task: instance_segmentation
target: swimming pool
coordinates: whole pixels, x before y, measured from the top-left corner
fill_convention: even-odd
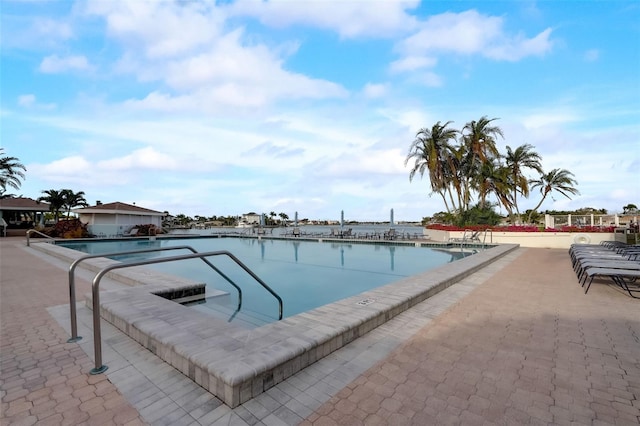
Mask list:
[[[178,238],[150,240],[131,240],[59,243],[61,246],[93,254],[152,248],[188,245],[200,252],[227,250],[236,256],[283,298],[283,317],[289,317],[437,267],[470,255],[460,250],[448,250],[405,244],[385,244],[345,242],[320,242],[313,240],[238,238],[203,238]],[[194,309],[216,315],[234,311],[238,303],[237,291],[224,279],[197,259],[151,265],[149,268],[207,284],[208,291],[215,289],[224,292],[224,296],[217,295],[193,305]],[[277,301],[245,272],[227,258],[217,257],[208,259],[242,288],[243,294],[241,315],[230,317],[246,325],[258,325],[277,320],[278,308]],[[177,252],[158,252],[150,254],[117,257],[116,260],[127,262],[145,258],[177,255]]]
[[[505,244],[493,246],[462,259],[323,306],[255,328],[245,328],[156,295],[169,291],[181,291],[192,286],[195,282],[143,268],[124,269],[110,278],[127,285],[100,292],[98,316],[94,316],[92,324],[100,324],[100,318],[112,324],[137,342],[233,408],[262,393],[317,361],[400,315],[517,249],[518,245]],[[72,262],[83,256],[81,252],[45,242],[32,243],[31,248],[50,256]],[[115,261],[104,259],[90,259],[83,263],[83,269],[98,272]],[[419,315],[429,315],[438,313],[435,303],[434,312],[429,309]],[[345,266],[351,259],[345,250]],[[405,326],[414,327],[410,322]]]

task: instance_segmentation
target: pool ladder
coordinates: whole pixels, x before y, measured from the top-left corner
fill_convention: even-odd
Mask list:
[[[490,240],[489,244],[493,243],[492,230],[488,228],[483,231],[474,231],[470,229],[465,229],[463,235],[461,239],[454,241],[459,243],[462,249],[467,244],[471,244],[475,242],[481,244],[481,248],[485,248],[487,243],[487,234],[489,234]],[[479,238],[482,233],[482,240]]]
[[[31,234],[35,234],[34,233],[46,238],[48,240],[44,240],[50,243],[55,242],[56,239],[44,233],[34,229],[30,229],[26,231],[26,245],[30,247],[30,240]]]
[[[227,256],[245,271],[277,299],[279,307],[279,321],[283,316],[283,299],[242,262],[238,258],[228,251],[216,251],[200,253],[190,246],[167,247],[88,255],[78,258],[69,266],[69,282],[71,329],[72,335],[68,342],[74,342],[82,339],[77,332],[77,321],[75,287],[75,270],[78,264],[85,260],[92,258],[144,253],[183,249],[191,250],[191,254],[173,256],[153,259],[149,259],[127,263],[115,264],[104,268],[97,273],[92,282],[92,294],[94,341],[95,366],[89,373],[93,375],[105,372],[108,367],[102,364],[99,284],[104,275],[113,270],[146,265],[199,258],[219,274],[234,287],[238,290],[239,298],[237,311],[239,311],[242,303],[242,289],[226,275],[205,258],[215,256]]]

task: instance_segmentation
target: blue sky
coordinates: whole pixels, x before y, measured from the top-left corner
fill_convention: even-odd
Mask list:
[[[3,1],[1,5],[1,144],[7,155],[18,157],[28,170],[18,195],[37,198],[42,190],[67,188],[85,192],[88,203],[120,201],[170,213],[211,216],[273,211],[317,219],[338,219],[343,209],[347,220],[386,220],[392,207],[397,220],[417,220],[445,209],[439,197],[429,195],[428,179],[409,181],[410,168],[403,163],[418,129],[451,120],[455,129],[483,116],[494,118],[506,137],[497,141],[500,152],[528,143],[541,155],[545,172],[560,167],[574,173],[581,195],[568,199],[558,194],[544,202],[541,209],[605,208],[613,214],[629,203],[640,205],[640,4],[636,1],[428,1],[144,1]],[[519,204],[521,212],[538,204],[541,194],[534,192]]]

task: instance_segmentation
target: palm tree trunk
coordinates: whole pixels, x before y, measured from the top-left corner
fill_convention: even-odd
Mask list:
[[[443,201],[445,205],[445,207],[448,213],[450,213],[450,208],[447,201],[446,196],[446,192],[445,190],[442,190],[438,191],[438,193],[442,198]]]
[[[549,191],[545,191],[542,198],[538,204],[530,211],[527,222],[530,223],[531,223],[531,218],[533,213],[539,208],[546,198],[547,195]]]
[[[513,199],[515,211],[516,211],[517,219],[520,220],[520,214],[519,209],[517,205],[517,188],[514,188],[514,197]]]
[[[450,186],[448,189],[449,196],[451,201],[452,209],[451,213],[455,212],[459,207],[456,204],[453,196],[453,192]],[[458,190],[458,201],[460,201],[460,195]]]

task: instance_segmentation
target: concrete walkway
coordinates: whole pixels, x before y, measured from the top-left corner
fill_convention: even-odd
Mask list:
[[[103,326],[104,352],[110,356],[108,374],[92,376],[91,340],[68,344],[68,295],[66,266],[43,258],[24,246],[24,238],[0,238],[0,395],[2,399],[0,424],[83,424],[348,425],[507,424],[640,424],[640,302],[601,282],[594,284],[586,296],[575,279],[566,250],[521,249],[426,301],[236,409],[230,409],[112,327]],[[89,336],[90,314],[85,308],[78,311],[82,336]],[[77,280],[78,296],[90,291],[86,278]]]

